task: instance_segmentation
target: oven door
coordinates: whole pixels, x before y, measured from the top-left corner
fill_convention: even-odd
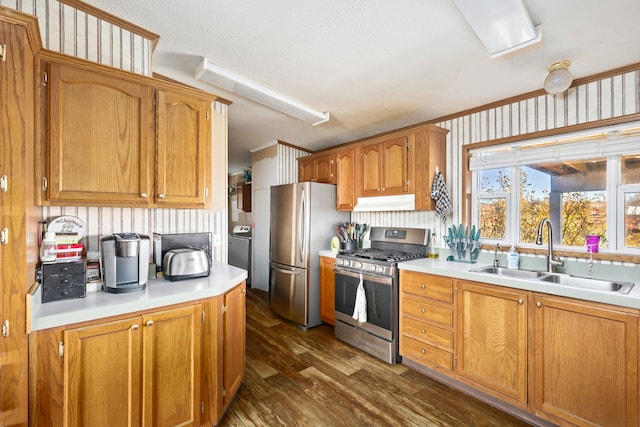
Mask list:
[[[398,299],[397,292],[393,277],[378,276],[346,269],[339,267],[334,267],[335,279],[335,310],[336,320],[368,331],[387,340],[393,340],[397,331],[397,306]],[[367,321],[361,323],[353,318],[357,288],[362,278],[367,304]]]

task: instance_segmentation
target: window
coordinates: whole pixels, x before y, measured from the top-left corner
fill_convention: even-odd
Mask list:
[[[473,187],[472,220],[482,228],[482,241],[507,245],[516,244],[522,246],[535,245],[539,221],[548,217],[553,224],[554,245],[563,249],[585,251],[585,235],[600,235],[600,251],[640,254],[640,128],[622,130],[617,129],[575,136],[570,139],[550,141],[539,140],[485,147],[470,150],[470,167]]]

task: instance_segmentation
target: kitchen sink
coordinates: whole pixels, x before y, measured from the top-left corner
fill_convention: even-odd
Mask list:
[[[537,271],[518,269],[510,269],[502,267],[488,266],[470,270],[471,272],[493,274],[493,275],[504,276],[515,278],[526,279],[536,279],[540,277],[545,275],[546,273]]]
[[[590,289],[608,292],[627,294],[632,290],[634,283],[630,282],[624,282],[612,281],[562,274],[519,269],[510,269],[502,267],[487,266],[469,270],[469,272],[490,274],[493,275],[533,281],[552,283],[565,286]]]
[[[560,274],[552,274],[550,273],[538,279],[538,280],[567,286],[585,288],[611,292],[616,292],[624,294],[628,294],[634,286],[634,283],[628,282],[620,282],[575,276]]]

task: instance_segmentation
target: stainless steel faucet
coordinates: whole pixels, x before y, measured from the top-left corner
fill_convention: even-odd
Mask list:
[[[499,265],[497,257],[497,253],[500,247],[498,242],[496,245],[496,247],[494,253],[494,257],[493,266],[495,267],[499,267]]]
[[[540,222],[538,226],[538,232],[536,242],[537,245],[543,245],[542,235],[545,223],[547,226],[547,238],[548,248],[546,258],[547,272],[553,273],[554,266],[562,266],[563,264],[559,257],[553,254],[553,237],[552,226],[551,221],[547,218],[543,218]]]

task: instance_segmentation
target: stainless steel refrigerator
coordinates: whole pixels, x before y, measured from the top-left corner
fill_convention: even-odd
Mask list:
[[[349,221],[350,213],[336,211],[336,185],[305,182],[271,187],[270,203],[269,303],[271,311],[307,329],[321,324],[320,314],[319,251],[330,249],[330,241],[338,224]]]

